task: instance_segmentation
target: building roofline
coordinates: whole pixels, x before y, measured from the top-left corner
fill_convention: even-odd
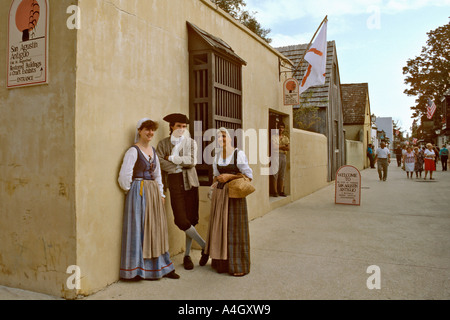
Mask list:
[[[281,59],[289,63],[293,66],[294,65],[291,60],[290,60],[265,41],[259,36],[235,19],[228,13],[219,7],[210,0],[199,0],[203,3],[216,12],[220,15],[228,20],[236,26],[241,29],[277,56]]]

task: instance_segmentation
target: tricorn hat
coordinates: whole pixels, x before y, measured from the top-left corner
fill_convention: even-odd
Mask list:
[[[175,114],[171,114],[165,117],[163,120],[169,123],[183,123],[188,124],[189,122],[189,120],[187,116],[183,114],[177,113],[173,113]]]

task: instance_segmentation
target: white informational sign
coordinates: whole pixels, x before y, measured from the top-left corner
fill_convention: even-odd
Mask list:
[[[39,85],[48,83],[48,43],[49,9],[47,0],[13,0],[10,9],[8,21],[8,37],[7,84],[7,88],[14,88],[26,86]]]
[[[283,89],[284,101],[284,105],[298,105],[299,103],[299,83],[296,79],[292,78],[291,79],[287,79],[284,83]]]
[[[361,176],[360,171],[356,168],[352,166],[342,166],[338,171],[336,175],[335,190],[335,204],[355,205],[357,206],[361,205]]]

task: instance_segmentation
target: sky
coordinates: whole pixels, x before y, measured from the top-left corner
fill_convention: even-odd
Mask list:
[[[426,33],[450,22],[450,0],[308,0],[246,0],[246,10],[253,12],[258,22],[265,28],[272,30],[268,37],[272,39],[271,46],[275,47],[309,43],[323,19],[328,15],[328,41],[334,40],[336,44],[341,83],[369,83],[371,112],[378,117],[392,117],[404,133],[410,132],[413,120],[411,107],[415,105],[415,97],[408,97],[403,91],[408,87],[404,82],[403,68],[409,59],[413,59],[419,55],[428,38]]]

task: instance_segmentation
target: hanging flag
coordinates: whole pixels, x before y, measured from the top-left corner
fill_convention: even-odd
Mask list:
[[[436,110],[436,106],[434,102],[429,98],[428,97],[428,102],[427,115],[428,119],[432,119]]]
[[[304,59],[310,64],[306,71],[299,89],[299,93],[301,94],[309,88],[309,87],[319,85],[324,85],[326,78],[327,50],[327,22],[326,20],[320,32],[315,41],[311,47],[306,54]]]

